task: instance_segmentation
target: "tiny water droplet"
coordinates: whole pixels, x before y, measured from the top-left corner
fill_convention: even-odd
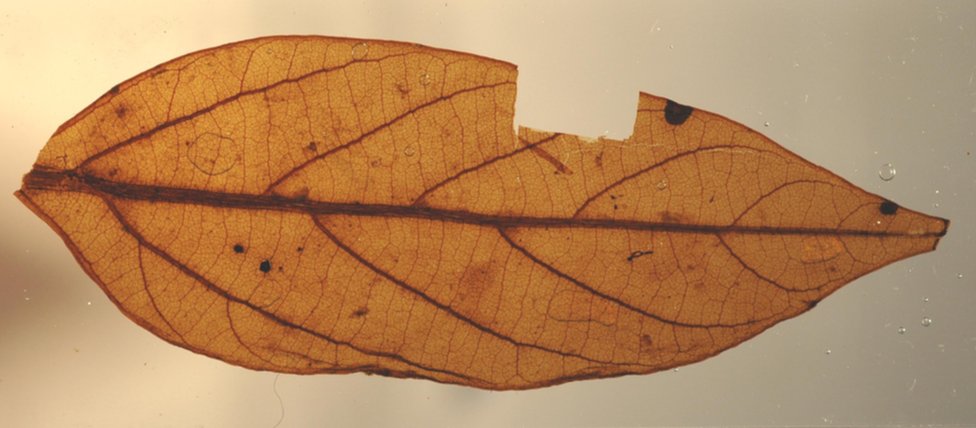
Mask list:
[[[825,353],[826,355],[830,355],[832,351],[830,349],[826,349]]]
[[[882,165],[878,172],[880,178],[884,181],[890,181],[894,178],[896,174],[896,170],[894,166],[890,163],[885,163],[887,164]]]
[[[670,49],[674,49],[674,45],[673,44],[669,44],[668,48]]]
[[[426,86],[430,85],[431,79],[429,73],[425,72],[420,75],[420,81],[421,85]]]
[[[962,279],[963,278],[963,274],[962,273],[958,273],[957,276],[958,279]]]
[[[925,327],[927,327],[931,325],[933,321],[932,320],[932,319],[928,317],[924,317],[921,322],[921,325]]]
[[[665,190],[668,186],[668,180],[665,178],[661,180],[656,184],[657,189],[661,190]]]
[[[408,146],[404,149],[403,154],[408,157],[409,157],[414,155],[415,151],[415,150],[412,146]]]
[[[924,304],[925,303],[929,302],[929,298],[928,297],[924,297],[923,300]]]
[[[30,301],[32,299],[29,297],[24,297],[25,302],[26,301]]]
[[[367,55],[368,51],[368,47],[367,43],[363,42],[359,42],[352,46],[351,51],[352,58],[357,60],[362,59]]]
[[[897,330],[898,334],[902,334],[902,335],[906,333],[907,332],[907,328],[903,327],[901,327]]]
[[[940,190],[936,189],[934,192],[935,194],[939,194],[941,193]]]
[[[766,121],[768,122],[764,122],[764,127],[768,127],[770,126],[770,122]]]
[[[91,300],[90,302],[89,300],[87,303],[88,306],[91,306],[92,304]]]
[[[674,367],[673,372],[678,372],[679,370],[679,368],[675,368]]]

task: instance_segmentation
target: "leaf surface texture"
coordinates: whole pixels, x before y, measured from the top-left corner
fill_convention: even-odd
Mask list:
[[[17,196],[59,233],[84,269],[130,319],[173,344],[244,367],[290,373],[368,372],[494,389],[527,389],[581,379],[653,372],[706,359],[806,310],[849,281],[892,262],[934,249],[949,224],[862,190],[732,120],[642,92],[633,133],[627,140],[591,139],[512,126],[517,67],[484,57],[397,42],[313,37],[274,37],[245,41],[193,53],[158,66],[115,87],[61,127],[44,148]]]

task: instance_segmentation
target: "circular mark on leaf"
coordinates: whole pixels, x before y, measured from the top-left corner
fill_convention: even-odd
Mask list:
[[[244,252],[245,249],[244,248],[241,244],[235,244],[233,248],[234,252],[239,254]]]
[[[364,42],[359,42],[352,46],[351,53],[353,59],[358,60],[365,58],[368,53],[368,44]]]
[[[886,200],[880,204],[880,210],[881,214],[886,215],[894,215],[899,207],[896,203]]]
[[[270,272],[271,268],[271,264],[269,260],[263,260],[260,265],[259,268],[262,272],[266,273]]]
[[[209,132],[200,135],[190,143],[188,151],[189,160],[196,169],[208,175],[219,175],[227,172],[235,165],[238,159],[238,148],[236,142],[231,138]]]

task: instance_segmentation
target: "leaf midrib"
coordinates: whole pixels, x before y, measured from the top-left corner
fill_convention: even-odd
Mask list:
[[[83,175],[73,171],[52,170],[36,167],[24,177],[24,189],[72,191],[112,196],[116,198],[154,202],[198,205],[215,207],[299,212],[314,215],[347,215],[422,219],[488,226],[498,228],[554,228],[607,229],[726,235],[733,234],[762,235],[805,235],[856,236],[927,238],[944,236],[946,230],[917,232],[907,231],[866,230],[816,227],[785,227],[700,224],[613,219],[558,217],[543,217],[477,213],[465,210],[440,209],[427,206],[317,201],[304,198],[291,198],[279,195],[243,194],[119,182],[91,175]]]

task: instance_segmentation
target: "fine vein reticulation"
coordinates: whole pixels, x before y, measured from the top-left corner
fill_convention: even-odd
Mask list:
[[[633,135],[626,140],[592,139],[513,126],[516,67],[497,60],[405,43],[320,37],[271,37],[235,43],[190,54],[158,66],[115,87],[61,127],[43,149],[17,196],[59,233],[80,264],[126,316],[163,339],[187,349],[245,367],[291,373],[369,373],[425,379],[491,389],[527,389],[576,380],[652,372],[704,360],[808,309],[846,283],[892,262],[934,249],[949,224],[862,190],[730,119],[647,94],[640,94]]]

